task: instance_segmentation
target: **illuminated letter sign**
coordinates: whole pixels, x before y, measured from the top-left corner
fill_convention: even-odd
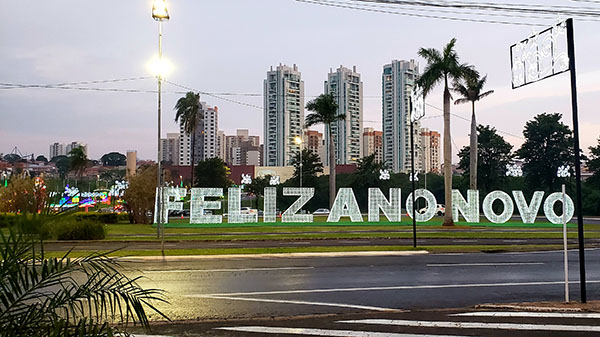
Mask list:
[[[512,193],[519,212],[521,216],[523,223],[534,223],[540,207],[545,192],[539,191],[535,191],[532,198],[530,205],[528,206],[522,191],[513,191]]]
[[[426,201],[426,206],[425,211],[422,215],[417,209],[416,222],[425,222],[431,220],[435,214],[437,207],[437,202],[435,197],[430,191],[423,189],[416,189],[415,192],[415,201],[423,197]],[[408,195],[406,202],[406,207],[409,217],[413,218],[413,202],[412,193]]]
[[[264,205],[263,222],[267,223],[271,223],[276,222],[277,213],[276,212],[276,187],[265,187],[264,192]]]
[[[452,190],[452,213],[453,221],[458,222],[459,220],[459,211],[465,219],[467,223],[479,223],[479,190],[467,190],[467,201],[464,199],[458,190]]]
[[[351,188],[340,188],[337,195],[327,220],[327,222],[338,222],[342,216],[346,216],[350,217],[352,222],[361,222],[363,221],[361,213],[354,194]]]
[[[283,188],[283,196],[300,196],[282,215],[282,222],[313,222],[313,215],[309,213],[310,214],[296,214],[314,195],[314,188]]]
[[[556,192],[549,195],[545,201],[544,206],[544,212],[546,217],[551,223],[556,224],[562,224],[562,216],[558,216],[554,211],[554,204],[559,201],[562,202],[563,194],[559,192]],[[566,205],[565,204],[566,216],[566,222],[568,222],[572,219],[574,212],[574,204],[571,198],[567,195],[565,195]]]
[[[401,192],[401,188],[390,188],[389,191],[390,201],[387,200],[379,188],[369,188],[368,193],[368,222],[379,222],[380,218],[380,209],[390,222],[401,222],[401,203],[400,198]]]
[[[164,223],[168,223],[168,215],[170,210],[176,210],[180,211],[183,210],[183,204],[180,200],[186,196],[187,192],[185,188],[167,187],[163,187],[163,202],[161,222]],[[156,190],[155,204],[154,219],[154,223],[158,223],[158,195],[159,195],[157,187]],[[170,201],[172,196],[173,200],[174,201]]]
[[[258,222],[258,213],[241,214],[241,188],[228,188],[228,223],[249,223]]]
[[[217,210],[221,208],[221,201],[205,201],[206,197],[223,197],[223,188],[191,188],[190,215],[190,224],[207,224],[222,223],[222,215],[206,215],[204,211],[208,209],[213,210]]]
[[[513,201],[508,194],[502,191],[493,191],[487,195],[484,199],[483,204],[483,208],[484,214],[489,221],[495,223],[504,223],[508,221],[511,217],[513,213],[514,209]],[[501,214],[497,214],[494,212],[492,207],[495,200],[500,200],[503,204],[503,210]]]

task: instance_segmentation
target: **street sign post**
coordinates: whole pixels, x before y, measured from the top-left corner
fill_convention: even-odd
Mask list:
[[[581,173],[581,165],[579,135],[577,94],[576,83],[575,52],[574,43],[573,20],[571,18],[557,24],[510,47],[511,60],[512,84],[513,89],[532,83],[569,71],[571,84],[571,97],[573,126],[576,187],[576,207],[578,228],[579,250],[580,284],[581,303],[587,303],[584,236],[582,208]]]

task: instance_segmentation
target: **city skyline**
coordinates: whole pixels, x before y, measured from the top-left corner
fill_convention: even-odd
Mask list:
[[[209,92],[226,92],[259,95],[255,96],[221,96],[262,107],[262,81],[265,69],[279,63],[298,64],[303,73],[307,100],[321,93],[323,77],[327,70],[340,64],[355,65],[360,69],[365,88],[364,126],[379,128],[381,121],[380,68],[393,59],[416,59],[422,64],[416,53],[419,47],[442,47],[451,37],[458,37],[457,49],[463,61],[473,64],[489,78],[488,87],[497,92],[478,106],[478,122],[496,127],[516,147],[520,146],[524,123],[540,112],[562,112],[566,123],[571,125],[568,76],[560,76],[517,90],[510,89],[510,61],[507,47],[532,33],[532,27],[494,25],[413,18],[399,18],[395,16],[320,7],[289,1],[268,1],[250,4],[239,0],[226,3],[168,3],[172,19],[164,25],[164,54],[175,66],[167,81]],[[7,11],[18,14],[27,10],[28,18],[13,14],[1,23],[0,36],[6,51],[1,57],[4,64],[12,66],[0,68],[0,75],[9,83],[58,83],[146,76],[144,80],[95,85],[104,88],[155,90],[155,81],[145,66],[155,53],[156,41],[155,26],[140,3],[113,3],[119,10],[115,17],[116,27],[103,30],[96,29],[105,18],[88,10],[91,5],[56,1],[52,4],[39,4],[33,7],[20,3],[7,3]],[[0,152],[7,153],[16,145],[25,153],[45,153],[49,143],[64,143],[75,139],[92,145],[90,157],[98,157],[107,152],[137,149],[140,158],[155,159],[155,93],[102,92],[47,89],[3,89],[0,105],[4,120],[0,129]],[[575,20],[582,149],[595,143],[600,121],[593,108],[600,103],[600,67],[595,63],[594,24]],[[201,95],[201,99],[220,107],[222,129],[231,135],[238,128],[239,116],[247,117],[246,127],[254,134],[260,134],[262,109],[230,103],[207,95]],[[167,83],[163,103],[163,136],[179,128],[173,121],[172,106],[185,90]],[[335,37],[341,42],[333,46],[313,38],[321,33],[309,24],[309,19],[327,23],[332,30],[342,26],[351,33]],[[468,144],[469,123],[453,115],[454,162],[458,148]],[[197,39],[221,52],[205,53],[205,48],[187,48],[186,43],[196,31],[209,29],[212,33]],[[249,37],[262,35],[270,28],[263,24],[267,18],[283,27],[263,42]],[[441,118],[434,117],[423,121],[424,127],[441,131]],[[437,90],[426,99],[428,104],[441,109],[441,92]],[[469,106],[453,106],[453,114],[469,119]],[[53,13],[72,13],[79,15],[64,15],[60,23],[53,20]],[[223,23],[231,24],[233,29],[226,31],[211,28]],[[201,23],[194,19],[197,12],[210,15]],[[434,107],[427,106],[428,117],[441,114]],[[443,32],[426,29],[433,24],[443,27]],[[295,17],[270,15],[294,11]],[[415,33],[394,37],[409,28]],[[228,80],[230,74],[236,74],[237,82]],[[277,49],[277,53],[271,53],[266,46]],[[244,50],[243,63],[238,56]],[[356,21],[362,25],[347,26]],[[289,41],[281,37],[295,36]],[[79,30],[68,30],[76,25]]]

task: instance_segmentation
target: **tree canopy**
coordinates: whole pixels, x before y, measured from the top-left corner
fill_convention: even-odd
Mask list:
[[[225,164],[221,158],[217,157],[198,162],[195,171],[195,186],[204,187],[215,187],[226,188],[232,185],[231,179],[227,175],[227,169]]]
[[[484,193],[500,188],[506,179],[506,165],[511,163],[513,157],[512,152],[513,146],[497,133],[496,129],[490,126],[477,125],[477,130],[478,136],[477,169],[479,178],[479,189]],[[458,154],[459,160],[459,168],[464,170],[464,177],[470,177],[470,146],[464,146]]]
[[[118,152],[112,152],[105,154],[101,157],[101,161],[103,166],[108,166],[112,167],[117,166],[122,166],[126,165],[126,156]]]
[[[318,155],[307,149],[302,149],[302,178],[304,187],[313,187],[315,183],[316,179],[315,179],[318,174],[323,172],[323,166]],[[297,185],[299,183],[300,171],[300,152],[297,152],[293,157],[291,163],[294,168],[294,173],[292,177]]]
[[[524,161],[523,170],[525,176],[525,180],[529,187],[534,187],[548,191],[558,188],[559,179],[557,176],[557,170],[560,166],[569,165],[572,169],[574,160],[573,151],[573,140],[572,133],[568,126],[561,122],[561,114],[557,113],[543,113],[534,117],[534,119],[527,122],[523,133],[525,138],[525,141],[520,149],[516,152],[517,156]]]

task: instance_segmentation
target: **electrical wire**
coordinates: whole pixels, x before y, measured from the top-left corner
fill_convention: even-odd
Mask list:
[[[369,12],[389,14],[412,17],[425,18],[438,19],[454,21],[484,23],[525,26],[541,27],[546,25],[541,24],[517,22],[497,20],[474,19],[468,18],[463,18],[433,15],[410,13],[405,13],[382,9],[359,7],[349,4],[346,5],[342,4],[318,0],[294,0],[303,3],[325,6],[365,11]]]

